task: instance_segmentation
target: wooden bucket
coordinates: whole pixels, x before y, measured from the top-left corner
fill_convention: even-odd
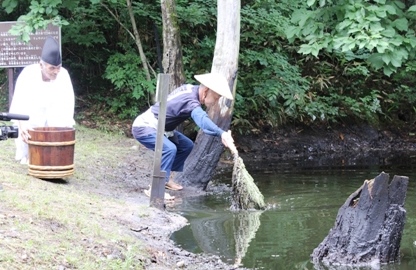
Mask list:
[[[42,179],[59,179],[71,176],[74,172],[74,157],[75,135],[75,128],[53,127],[39,127],[28,131],[32,138],[28,141],[29,149],[29,175]]]

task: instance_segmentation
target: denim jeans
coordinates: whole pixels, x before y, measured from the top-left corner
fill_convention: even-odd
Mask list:
[[[177,143],[173,142],[165,136],[163,138],[163,146],[161,160],[161,171],[165,171],[166,175],[165,182],[168,182],[171,171],[176,171],[183,172],[184,163],[186,159],[189,155],[193,147],[193,142],[187,137],[178,131],[174,131],[177,139]],[[157,133],[156,132],[143,136],[139,137],[135,137],[135,139],[145,146],[145,147],[154,151],[155,150],[156,140]]]

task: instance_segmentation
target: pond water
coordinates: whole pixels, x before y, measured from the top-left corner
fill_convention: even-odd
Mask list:
[[[228,210],[230,205],[229,194],[205,196],[185,199],[172,210],[186,217],[190,224],[173,234],[171,238],[178,245],[191,252],[214,254],[218,255],[225,261],[231,264],[238,262],[243,267],[261,269],[317,269],[310,261],[310,256],[315,248],[320,244],[334,225],[338,210],[350,195],[362,185],[365,179],[372,179],[383,171],[389,174],[391,179],[396,175],[409,176],[409,184],[405,204],[407,216],[401,244],[401,262],[380,267],[381,269],[410,270],[416,269],[416,161],[404,164],[374,165],[367,166],[315,167],[294,168],[270,165],[265,169],[260,170],[254,169],[250,170],[250,164],[245,164],[268,204],[274,207],[265,211],[234,213]],[[225,174],[220,176],[218,181],[229,184],[232,175]],[[369,269],[367,268],[345,268],[341,269]]]

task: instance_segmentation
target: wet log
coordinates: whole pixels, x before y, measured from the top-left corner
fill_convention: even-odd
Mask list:
[[[371,180],[365,180],[362,186],[356,191],[350,195],[339,211],[334,225],[327,236],[311,254],[311,258],[316,268],[319,269],[324,265],[329,266],[339,265],[360,266],[371,266],[390,263],[399,261],[400,249],[400,244],[405,223],[406,213],[404,206],[408,183],[408,177],[404,176],[395,176],[389,185],[389,175],[383,172]]]

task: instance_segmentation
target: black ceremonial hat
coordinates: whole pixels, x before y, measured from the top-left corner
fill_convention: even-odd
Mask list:
[[[51,65],[56,66],[61,65],[62,61],[61,60],[60,48],[58,42],[53,38],[49,36],[46,40],[43,47],[41,57],[42,60],[47,63]]]

